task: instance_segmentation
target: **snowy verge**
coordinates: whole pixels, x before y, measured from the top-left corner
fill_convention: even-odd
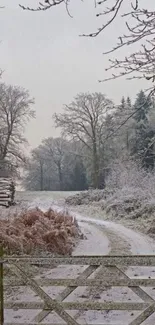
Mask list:
[[[136,229],[148,234],[152,237],[155,237],[155,198],[148,197],[142,192],[135,188],[122,188],[112,193],[106,190],[100,190],[88,191],[82,192],[73,196],[69,196],[65,201],[67,206],[70,206],[71,209],[77,207],[77,211],[82,211],[88,208],[93,211],[93,214],[100,214],[100,218],[112,220],[118,222],[118,221],[132,227],[136,227]]]

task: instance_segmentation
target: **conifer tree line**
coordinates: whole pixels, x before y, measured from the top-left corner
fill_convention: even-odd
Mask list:
[[[129,97],[122,97],[120,104],[117,105],[102,93],[79,93],[70,104],[65,106],[61,114],[54,114],[55,126],[60,129],[62,135],[58,138],[49,137],[43,140],[39,146],[32,151],[31,156],[26,166],[26,171],[24,181],[24,185],[27,190],[51,190],[76,191],[88,189],[90,187],[103,189],[106,185],[106,180],[116,160],[128,161],[132,159],[144,169],[150,172],[154,170],[155,158],[155,152],[154,148],[155,138],[155,106],[153,97],[147,97],[142,89],[137,95],[134,101]]]

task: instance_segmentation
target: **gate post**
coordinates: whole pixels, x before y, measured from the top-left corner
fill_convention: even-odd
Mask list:
[[[3,284],[3,248],[4,247],[0,246],[0,325],[4,325],[4,299]]]

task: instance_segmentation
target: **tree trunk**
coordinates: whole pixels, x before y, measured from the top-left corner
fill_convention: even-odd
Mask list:
[[[40,190],[43,191],[44,185],[44,176],[43,169],[43,165],[41,162],[40,167]]]
[[[58,164],[58,170],[59,182],[59,186],[61,192],[63,189],[63,178],[61,166],[62,165]]]
[[[97,152],[96,142],[94,142],[93,145],[93,186],[95,189],[99,188],[99,160]]]
[[[4,160],[5,159],[7,155],[9,142],[10,142],[11,132],[8,132],[7,138],[2,152],[2,159]]]
[[[129,136],[128,131],[127,129],[126,140],[127,152],[129,149]]]

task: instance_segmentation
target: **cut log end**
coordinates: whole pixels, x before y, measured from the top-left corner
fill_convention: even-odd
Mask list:
[[[8,178],[0,178],[0,206],[6,206],[6,207],[10,206],[14,204],[15,187],[15,185],[12,179]]]

